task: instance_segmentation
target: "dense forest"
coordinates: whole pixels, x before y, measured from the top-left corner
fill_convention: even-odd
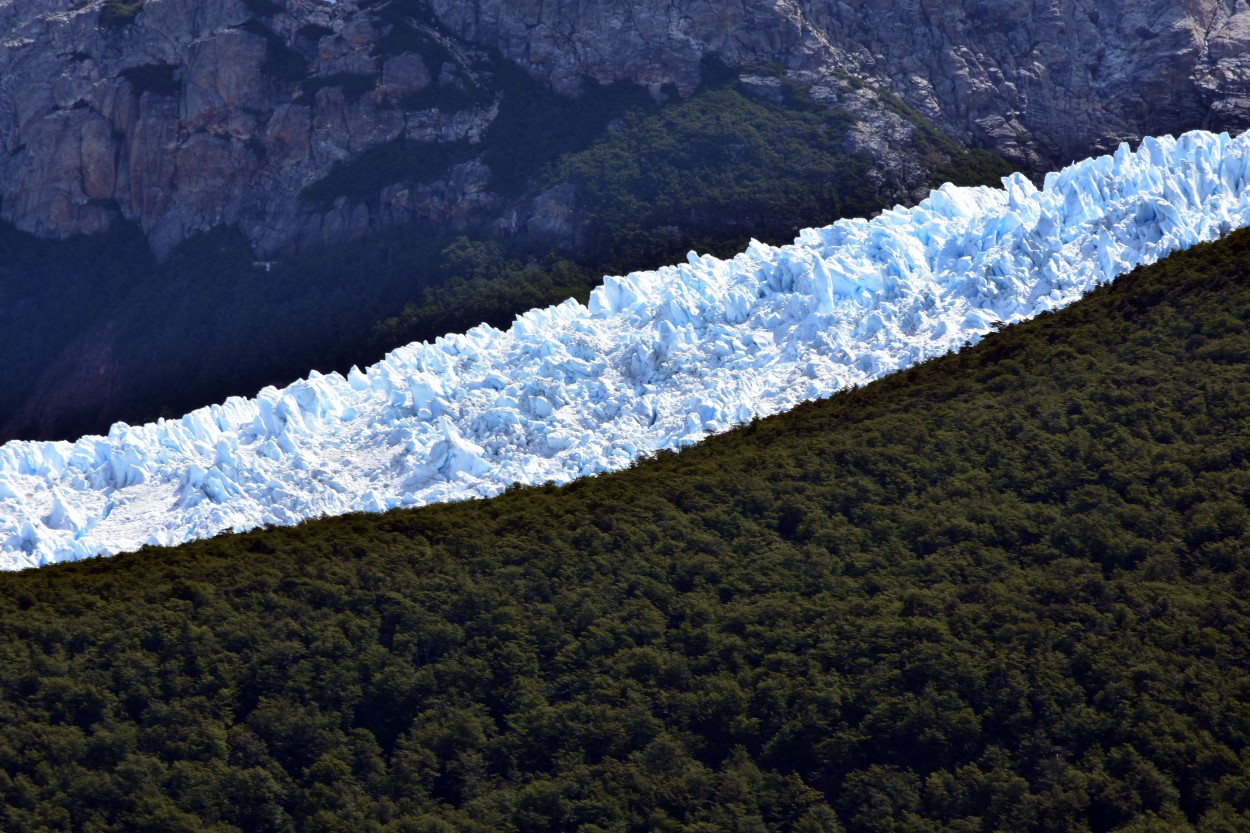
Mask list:
[[[138,227],[120,224],[106,235],[59,242],[41,240],[0,223],[0,311],[0,361],[7,383],[0,391],[0,439],[72,439],[86,432],[105,432],[113,421],[145,422],[301,378],[312,368],[325,372],[370,364],[401,344],[465,330],[484,321],[505,328],[519,312],[587,294],[604,276],[679,261],[692,248],[725,256],[740,250],[752,236],[773,243],[790,242],[798,229],[876,210],[880,199],[865,178],[866,159],[844,148],[852,123],[845,113],[818,107],[797,87],[780,102],[753,99],[737,89],[737,74],[709,63],[704,87],[688,99],[656,104],[641,88],[594,87],[577,100],[555,95],[500,59],[496,71],[507,94],[482,146],[395,143],[361,155],[306,191],[311,203],[341,195],[357,199],[400,177],[429,175],[454,160],[447,154],[479,154],[495,173],[490,186],[512,199],[562,182],[576,185],[579,202],[578,246],[555,252],[496,237],[487,227],[454,232],[430,226],[383,229],[339,247],[317,249],[259,267],[243,234],[226,226],[185,241],[164,263],[155,262]],[[963,150],[910,111],[899,111],[917,125],[917,147],[934,160],[933,183],[998,184],[1007,163],[987,152]]]
[[[1070,308],[994,333],[974,347],[617,473],[565,486],[513,489],[493,500],[330,519],[0,577],[0,827],[8,833],[45,831],[387,833],[434,831],[1013,833],[1237,833],[1250,824],[1250,231],[1135,271]]]

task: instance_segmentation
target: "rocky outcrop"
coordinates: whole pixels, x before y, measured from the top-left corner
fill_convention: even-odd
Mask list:
[[[657,87],[671,83],[685,94],[699,85],[701,59],[710,53],[735,66],[778,60],[792,70],[853,75],[890,89],[953,136],[996,149],[1030,169],[1049,166],[1144,135],[1203,127],[1238,131],[1250,125],[1250,7],[1245,0],[736,0],[644,0],[630,4],[536,0],[432,0],[439,19],[462,37],[496,48],[561,89],[575,91],[587,76],[603,81],[627,79]]]
[[[385,42],[394,27],[350,3],[294,2],[283,8],[262,0],[147,0],[130,19],[108,19],[108,3],[72,6],[70,0],[0,0],[0,29],[9,33],[0,48],[0,216],[28,232],[56,237],[101,231],[120,215],[139,222],[159,255],[193,233],[224,224],[239,225],[253,242],[260,257],[271,257],[313,244],[340,242],[382,223],[425,217],[435,223],[467,210],[481,190],[460,169],[412,186],[430,193],[424,199],[396,185],[409,196],[384,214],[347,199],[315,206],[302,196],[306,188],[331,172],[336,164],[390,142],[479,142],[494,113],[485,79],[479,84],[482,101],[461,108],[443,105],[441,93],[464,83],[455,61],[481,61],[481,52],[441,47],[437,31],[426,36],[427,52],[451,56],[449,65],[430,68],[414,44]]]
[[[1034,173],[1139,136],[1198,127],[1239,131],[1250,124],[1250,6],[1243,0],[647,0],[625,4],[593,0],[391,0],[362,6],[355,0],[90,0],[0,0],[0,217],[44,237],[98,232],[121,216],[139,222],[159,255],[197,231],[228,223],[239,226],[266,259],[395,223],[467,224],[558,238],[575,228],[576,195],[566,188],[505,199],[491,190],[491,172],[479,157],[461,155],[435,172],[377,184],[369,193],[309,200],[306,193],[341,163],[398,143],[418,153],[452,143],[479,144],[497,115],[500,95],[490,55],[501,55],[559,91],[573,95],[596,82],[627,81],[645,85],[659,98],[698,89],[710,55],[741,72],[740,89],[768,101],[784,94],[772,64],[809,90],[813,100],[856,115],[853,147],[871,157],[883,201],[911,199],[928,186],[932,164],[908,151],[916,123],[881,103],[887,90],[965,144],[992,148]]]

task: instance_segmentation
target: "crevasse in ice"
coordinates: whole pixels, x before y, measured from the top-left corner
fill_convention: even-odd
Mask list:
[[[507,333],[485,326],[430,342],[401,347],[365,371],[320,375],[140,427],[116,424],[108,434],[67,442],[12,442],[0,447],[0,567],[11,569],[134,549],[146,543],[171,544],[262,524],[288,524],[314,516],[494,495],[512,483],[561,482],[622,467],[656,449],[679,447],[742,422],[859,384],[978,339],[997,322],[1012,322],[1064,305],[1120,273],[1250,223],[1250,133],[1240,138],[1198,132],[1144,141],[1139,150],[1086,160],[1048,177],[1040,191],[1019,175],[1005,179],[1003,189],[942,187],[917,207],[803,231],[791,246],[754,244],[730,261],[690,255],[686,264],[605,279],[585,307],[572,301],[520,315]]]

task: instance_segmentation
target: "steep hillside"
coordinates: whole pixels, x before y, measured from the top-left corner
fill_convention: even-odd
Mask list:
[[[191,3],[184,0],[4,0],[0,5],[0,218],[45,237],[98,232],[121,217],[137,222],[160,255],[195,232],[237,223],[263,260],[320,243],[340,242],[381,227],[422,221],[458,225],[487,218],[567,243],[549,224],[551,202],[569,207],[567,193],[507,187],[525,182],[486,152],[514,110],[544,88],[595,98],[619,83],[661,99],[691,96],[708,81],[708,59],[730,67],[754,95],[779,101],[794,83],[824,106],[864,122],[845,141],[878,169],[881,201],[896,201],[915,189],[942,163],[920,152],[914,124],[898,110],[896,95],[966,147],[991,148],[1033,173],[1148,135],[1202,128],[1239,130],[1248,125],[1250,14],[1243,0],[1115,0],[960,0],[956,2],[712,2],[554,3],[441,0],[219,0]],[[308,185],[325,180],[337,164],[402,155],[421,158],[382,176],[305,199]],[[575,132],[586,128],[567,118],[560,125]]]
[[[712,831],[1156,831],[1243,831],[1250,786],[1248,492],[1250,488],[1250,233],[1239,232],[1124,277],[1069,308],[998,332],[975,347],[620,473],[557,488],[516,489],[495,500],[324,521],[0,577],[0,818],[6,831]]]
[[[483,0],[430,0],[438,20],[463,37],[495,48],[561,89],[577,89],[584,74],[601,81],[628,79],[651,84],[672,83],[685,92],[698,86],[700,58],[711,54],[736,67],[765,59],[782,62],[809,85],[843,74],[861,77],[895,93],[962,142],[999,151],[1026,168],[1051,167],[1151,134],[1205,127],[1240,130],[1250,125],[1250,10],[1244,0],[822,0],[715,2],[711,0],[645,0],[629,4]]]
[[[696,57],[694,83],[659,80],[648,86],[626,73],[571,91],[565,82],[554,95],[543,73],[526,74],[492,44],[475,45],[449,30],[425,0],[274,3],[269,0],[134,0],[3,0],[0,14],[0,218],[39,236],[63,238],[76,233],[98,233],[123,218],[138,224],[160,258],[191,235],[225,225],[239,226],[260,259],[270,260],[321,244],[336,244],[385,227],[421,225],[461,230],[490,225],[499,235],[576,250],[576,219],[585,217],[574,180],[545,178],[543,167],[562,150],[581,150],[638,99],[685,99],[725,73],[717,56]],[[748,95],[779,105],[792,85],[844,123],[837,143],[876,173],[858,186],[880,205],[906,199],[963,150],[929,143],[923,126],[886,96],[844,77],[813,86],[782,78],[777,53],[763,51],[735,62],[730,74]],[[723,141],[733,143],[734,129],[725,124]],[[668,61],[654,55],[658,72]]]

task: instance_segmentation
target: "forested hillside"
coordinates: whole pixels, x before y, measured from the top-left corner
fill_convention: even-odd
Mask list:
[[[1072,307],[998,332],[975,347],[618,473],[559,488],[514,489],[496,500],[341,518],[0,577],[0,827],[7,831],[666,831],[925,832],[1020,831],[1232,833],[1250,828],[1250,510],[1250,231],[1126,275]]]

